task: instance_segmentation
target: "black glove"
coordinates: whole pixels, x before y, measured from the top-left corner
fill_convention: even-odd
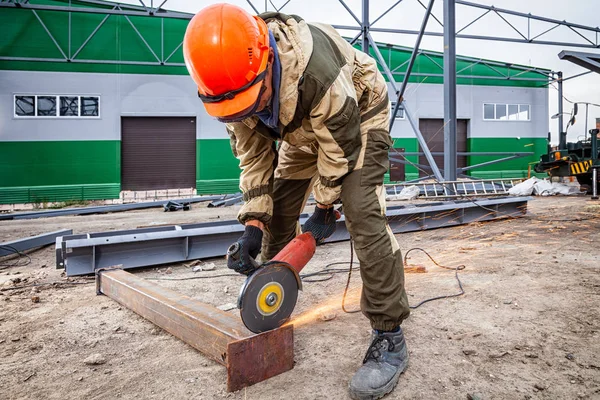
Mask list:
[[[254,260],[258,255],[261,249],[263,233],[261,229],[251,225],[246,225],[244,234],[239,238],[237,242],[233,244],[228,252],[227,264],[229,268],[234,270],[239,273],[246,275],[249,275],[255,271],[259,266]]]
[[[309,218],[303,226],[303,232],[311,232],[318,244],[321,243],[335,232],[336,226],[336,212],[333,207],[326,209],[320,208],[317,206],[314,213]]]

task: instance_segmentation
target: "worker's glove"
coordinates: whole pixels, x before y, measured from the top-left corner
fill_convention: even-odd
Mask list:
[[[255,226],[246,225],[244,234],[239,238],[237,242],[233,244],[228,252],[227,264],[229,268],[234,270],[239,273],[246,275],[249,275],[255,271],[259,266],[254,259],[257,257],[261,249],[263,233],[261,229]]]
[[[320,208],[316,205],[315,211],[306,222],[303,227],[303,232],[311,232],[317,243],[320,244],[334,233],[336,228],[336,220],[340,218],[340,214],[333,207],[326,209]]]

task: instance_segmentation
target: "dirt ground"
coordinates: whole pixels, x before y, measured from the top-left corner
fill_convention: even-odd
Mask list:
[[[485,399],[600,399],[600,209],[586,197],[536,198],[529,203],[528,217],[396,235],[403,251],[417,246],[426,250],[440,263],[447,266],[466,265],[459,274],[466,295],[428,303],[413,311],[403,325],[410,354],[410,366],[389,399],[465,399],[474,393]],[[227,393],[225,368],[105,296],[97,296],[91,280],[77,279],[82,284],[31,287],[27,285],[67,280],[54,267],[54,250],[52,246],[29,253],[32,262],[26,266],[0,269],[0,399],[237,399],[347,399],[347,382],[360,364],[369,343],[369,322],[360,314],[345,314],[339,307],[347,276],[344,272],[325,282],[306,283],[295,310],[295,369],[235,393]],[[238,208],[214,209],[196,206],[192,211],[168,213],[155,209],[114,214],[0,222],[0,243],[67,227],[82,233],[233,218]],[[422,254],[414,252],[409,262],[427,267],[427,273],[407,273],[406,286],[412,304],[436,295],[456,293],[458,289],[453,272],[436,267]],[[199,300],[218,306],[235,302],[243,277],[237,277],[157,282]],[[172,273],[167,274],[166,266],[134,271],[142,277],[176,278],[228,272],[224,259],[213,259],[217,269],[195,273],[183,264],[172,265]],[[330,262],[349,261],[349,243],[322,245],[305,271],[318,271]],[[356,307],[360,281],[358,273],[352,275],[349,308]],[[302,317],[319,307],[333,320]],[[83,360],[99,353],[106,363],[88,366]]]

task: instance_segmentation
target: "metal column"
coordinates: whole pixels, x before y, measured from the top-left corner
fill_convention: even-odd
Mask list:
[[[558,71],[558,77],[557,81],[558,85],[558,120],[559,144],[558,149],[562,150],[566,149],[566,133],[562,130],[564,130],[563,117],[563,73]]]
[[[455,0],[444,0],[444,72],[444,79],[444,180],[453,181],[457,179],[457,138],[456,133],[457,129],[456,112],[456,53]]]
[[[364,53],[369,54],[369,43],[368,34],[370,25],[369,22],[369,0],[362,0],[362,50]]]

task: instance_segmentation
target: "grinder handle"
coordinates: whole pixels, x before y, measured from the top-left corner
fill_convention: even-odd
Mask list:
[[[241,261],[241,246],[239,242],[235,242],[228,248],[227,253],[227,258],[231,258],[235,261]],[[260,267],[260,264],[256,262],[254,258],[249,255],[249,260],[253,267],[257,269]]]

